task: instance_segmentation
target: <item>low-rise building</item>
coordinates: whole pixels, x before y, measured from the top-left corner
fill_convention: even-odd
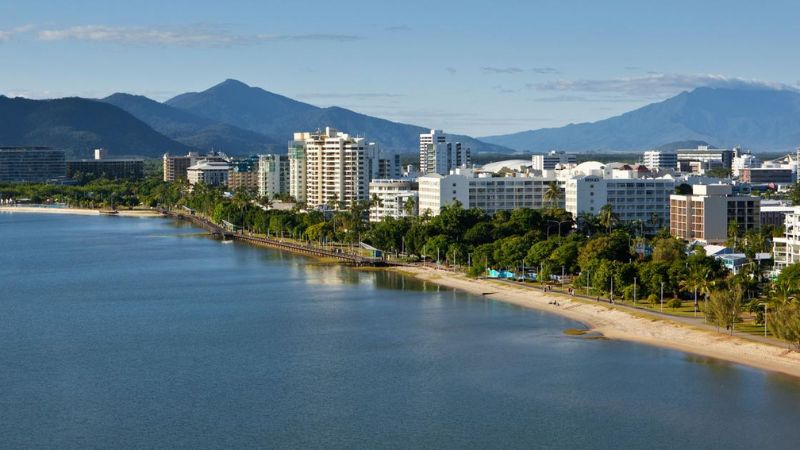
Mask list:
[[[168,153],[163,154],[163,181],[172,182],[181,179],[187,179],[187,169],[202,160],[217,162],[224,162],[230,159],[222,153],[212,152],[206,155],[201,155],[196,152],[190,152],[185,155],[171,155]]]
[[[534,175],[511,173],[506,176],[494,176],[490,173],[473,171],[468,169],[459,169],[449,175],[429,174],[419,178],[420,214],[427,212],[436,216],[443,207],[456,201],[460,202],[464,208],[478,208],[489,214],[521,208],[540,209],[546,207],[564,207],[563,185],[552,175]],[[551,196],[547,192],[552,189],[555,195]]]
[[[65,151],[46,147],[0,147],[0,182],[26,182],[30,183],[43,182],[59,182],[64,180],[66,174]]]
[[[676,180],[670,177],[650,178],[640,177],[640,172],[636,170],[621,170],[596,162],[587,162],[576,167],[574,177],[566,181],[566,210],[576,218],[581,214],[597,215],[605,205],[609,205],[613,213],[620,222],[638,222],[642,230],[652,233],[669,223],[669,197],[674,191]]]
[[[739,175],[742,182],[757,184],[763,183],[786,184],[792,184],[795,182],[796,176],[794,172],[791,168],[777,167],[755,167],[751,168],[745,168],[739,169]]]
[[[202,160],[196,164],[187,168],[187,179],[191,185],[201,183],[212,186],[227,186],[230,166],[227,162]]]
[[[407,217],[412,217],[418,214],[419,202],[418,181],[410,179],[375,179],[370,182],[369,187],[371,198],[373,202],[370,208],[369,219],[372,222],[379,222],[388,217],[398,218]]]
[[[649,169],[653,171],[666,170],[676,170],[678,163],[677,153],[673,151],[650,150],[643,153],[643,164]]]
[[[144,178],[144,161],[140,158],[108,158],[108,151],[105,149],[95,149],[94,154],[94,159],[88,159],[70,160],[66,161],[66,174],[67,178],[72,178],[80,174],[91,177],[102,177],[110,179],[140,179]]]
[[[696,241],[709,244],[723,243],[727,240],[729,226],[735,222],[741,232],[760,227],[760,198],[746,195],[737,195],[733,193],[732,186],[728,184],[719,184],[715,185],[692,185],[692,194],[686,195],[680,195],[674,194],[670,196],[670,215],[669,221],[671,234],[676,237],[691,242]]]

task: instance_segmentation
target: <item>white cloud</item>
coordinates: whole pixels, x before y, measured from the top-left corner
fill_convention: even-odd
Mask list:
[[[29,25],[23,25],[25,26],[20,26],[5,30],[0,30],[0,42],[5,42],[10,40],[16,35],[29,32],[33,30],[33,26]]]
[[[540,83],[531,83],[525,86],[531,89],[542,91],[613,93],[623,94],[633,96],[655,96],[674,93],[699,87],[770,89],[794,89],[790,86],[780,83],[711,74],[692,75],[680,74],[651,74],[646,76],[605,79],[559,80]]]
[[[342,99],[360,99],[383,98],[391,98],[402,97],[402,94],[386,93],[375,92],[377,93],[304,93],[296,95],[299,98]]]
[[[206,26],[194,26],[178,28],[148,27],[119,27],[104,25],[84,25],[64,28],[40,30],[37,34],[38,39],[44,41],[61,41],[70,40],[139,45],[222,47],[236,45],[255,44],[260,42],[281,41],[322,41],[345,42],[360,40],[360,36],[353,35],[320,33],[304,34],[273,34],[241,35],[232,33],[224,29]]]

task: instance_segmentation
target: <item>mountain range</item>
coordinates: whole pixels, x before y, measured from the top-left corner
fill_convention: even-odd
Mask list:
[[[352,134],[365,136],[387,150],[413,154],[417,152],[419,135],[429,129],[369,116],[339,107],[321,108],[233,80],[227,80],[204,91],[184,93],[162,103],[142,96],[120,93],[98,100],[77,97],[49,100],[0,97],[0,145],[38,145],[64,148],[70,157],[88,157],[94,147],[107,147],[114,156],[131,155],[158,157],[165,152],[182,153],[191,150],[217,150],[236,155],[284,151],[294,131],[308,131],[330,126]],[[599,121],[476,139],[466,136],[451,135],[479,153],[506,154],[518,151],[545,151],[553,149],[576,151],[637,151],[660,146],[667,142],[709,142],[722,147],[739,145],[756,150],[790,150],[800,144],[800,93],[790,89],[722,88],[698,88],[618,116]]]
[[[794,149],[800,142],[800,93],[790,89],[742,88],[716,88],[700,87],[660,102],[651,104],[615,117],[590,123],[572,124],[563,127],[533,130],[505,135],[479,138],[484,141],[524,151],[544,151],[554,149],[574,151],[626,151],[653,148],[668,142],[690,140],[712,142],[719,147],[730,147],[738,145],[758,151]]]

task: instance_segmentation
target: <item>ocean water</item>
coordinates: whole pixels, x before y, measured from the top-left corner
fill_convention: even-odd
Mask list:
[[[566,336],[562,330],[582,325],[560,317],[495,302],[384,272],[360,271],[239,244],[224,244],[204,237],[198,230],[166,219],[0,214],[0,448],[687,448],[797,448],[800,441],[800,382],[787,377],[680,352],[623,342]]]

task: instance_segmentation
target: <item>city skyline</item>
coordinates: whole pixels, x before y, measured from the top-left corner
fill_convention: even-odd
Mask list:
[[[478,136],[513,132],[603,119],[699,86],[762,86],[795,90],[797,62],[786,58],[785,44],[797,38],[791,19],[799,6],[777,1],[768,9],[747,3],[646,5],[625,1],[611,6],[580,2],[542,2],[534,6],[508,1],[464,8],[447,1],[433,5],[407,1],[403,6],[376,5],[366,2],[343,2],[334,7],[241,2],[235,5],[198,2],[145,3],[136,7],[91,1],[71,2],[69,8],[53,8],[55,2],[35,2],[0,7],[0,55],[7,61],[24,61],[21,69],[0,73],[0,94],[36,98],[72,96],[101,97],[120,91],[163,100],[183,92],[203,90],[229,77],[315,105],[338,106],[392,120]]]

